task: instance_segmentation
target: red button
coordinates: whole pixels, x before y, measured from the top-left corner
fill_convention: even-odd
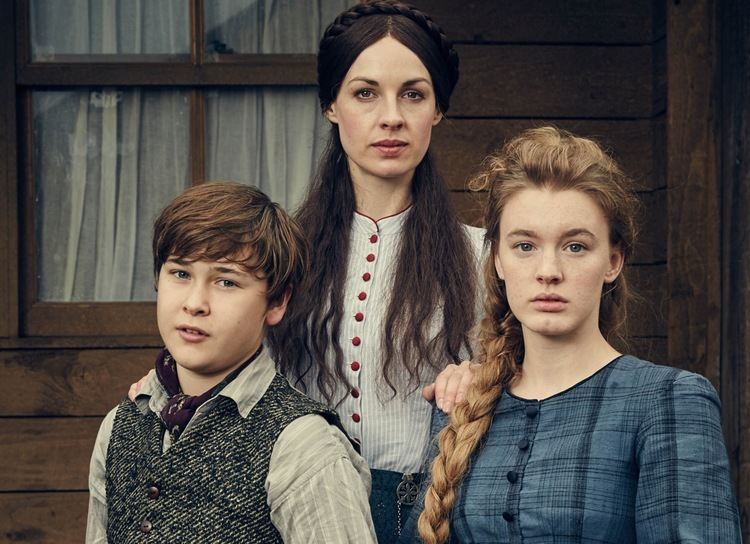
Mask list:
[[[353,398],[357,398],[361,395],[360,394],[359,390],[355,388],[356,389],[352,389],[351,394]]]
[[[374,244],[375,243],[378,241],[378,236],[375,234],[373,234],[370,238],[370,242]]]
[[[363,274],[362,279],[366,282],[370,280],[371,278],[371,274],[368,272]]]
[[[375,259],[375,255],[371,253],[367,255],[366,260],[369,262],[373,262]]]
[[[360,368],[360,363],[356,361],[353,361],[350,366],[353,371],[358,371]]]
[[[363,301],[367,298],[367,294],[364,292],[360,292],[358,296],[359,300]]]
[[[360,422],[361,418],[359,414],[358,413],[354,413],[353,415],[352,413],[352,420],[356,423]]]
[[[364,317],[363,313],[359,312],[358,312],[354,317],[356,321],[360,322],[363,321]]]
[[[352,344],[355,346],[359,346],[361,343],[361,339],[358,337],[354,337],[352,340]]]

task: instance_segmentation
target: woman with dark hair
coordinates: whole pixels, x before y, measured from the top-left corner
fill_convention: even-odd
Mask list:
[[[372,473],[371,510],[380,542],[394,541],[417,494],[421,466],[429,438],[431,407],[419,394],[423,387],[446,412],[458,401],[473,377],[473,363],[452,364],[472,357],[469,334],[478,317],[476,278],[484,230],[462,225],[450,202],[449,192],[436,171],[428,150],[432,131],[449,109],[450,97],[458,79],[458,56],[442,31],[425,13],[399,2],[380,0],[361,3],[339,14],[322,37],[318,57],[319,98],[323,112],[332,124],[328,143],[313,184],[296,217],[311,246],[311,271],[296,288],[283,322],[270,331],[269,343],[281,371],[302,391],[336,409],[349,436],[358,443]]]
[[[418,474],[428,443],[431,409],[419,391],[444,371],[438,396],[470,381],[469,365],[448,365],[470,357],[469,332],[478,319],[475,277],[484,231],[461,224],[450,202],[448,190],[438,175],[428,151],[432,129],[449,109],[450,96],[458,79],[458,57],[442,31],[423,13],[399,2],[377,1],[357,5],[339,15],[324,33],[318,56],[319,97],[323,111],[332,124],[329,141],[312,188],[296,216],[312,247],[312,269],[297,290],[283,323],[273,331],[272,348],[282,371],[310,396],[336,408],[350,437],[359,443],[373,474],[372,512],[380,542],[393,541],[417,492]]]
[[[480,335],[479,371],[467,394],[469,402],[457,405],[438,437],[439,450],[434,460],[418,526],[420,541],[430,544],[450,542],[535,543],[593,543],[740,542],[740,526],[722,434],[718,396],[704,377],[621,354],[629,291],[623,268],[634,248],[636,200],[618,166],[592,141],[549,127],[528,130],[491,158],[473,186],[489,192],[484,216],[491,253],[484,268],[487,294]]]

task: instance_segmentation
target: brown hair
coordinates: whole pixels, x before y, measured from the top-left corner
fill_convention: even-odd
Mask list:
[[[484,317],[481,324],[479,360],[482,364],[467,395],[467,402],[453,408],[449,424],[438,435],[439,453],[431,467],[431,482],[425,497],[425,506],[418,522],[419,533],[427,544],[445,543],[450,535],[449,517],[455,503],[456,491],[468,468],[470,459],[490,427],[494,408],[502,393],[520,374],[524,348],[521,326],[509,307],[503,281],[498,278],[494,265],[494,256],[498,248],[500,219],[504,207],[511,196],[525,188],[543,188],[555,191],[568,190],[582,191],[593,198],[600,206],[609,222],[610,242],[621,250],[626,263],[632,253],[635,236],[635,220],[637,201],[630,187],[630,182],[610,156],[595,142],[552,127],[542,127],[526,131],[505,145],[499,153],[488,158],[482,171],[471,183],[471,189],[488,191],[485,209],[486,239],[492,249],[485,264],[484,275],[487,292]],[[607,342],[623,346],[627,303],[631,296],[625,276],[622,272],[613,283],[603,286],[598,326]]]
[[[248,271],[268,281],[268,302],[272,304],[281,300],[288,289],[300,283],[307,269],[309,253],[307,243],[299,227],[278,204],[274,203],[262,192],[255,187],[228,182],[214,182],[191,187],[171,201],[161,212],[154,225],[153,250],[155,279],[158,275],[162,266],[171,255],[190,260],[204,259],[214,261],[225,259],[238,264]]]
[[[442,369],[448,361],[459,361],[462,348],[471,353],[468,333],[475,324],[476,261],[468,236],[452,206],[447,188],[435,169],[431,156],[427,153],[415,170],[411,188],[412,206],[403,228],[393,282],[394,286],[384,321],[382,379],[394,394],[405,394],[418,388],[425,367],[432,370]],[[315,376],[316,384],[330,405],[336,403],[337,385],[348,382],[339,338],[343,317],[343,290],[349,253],[349,239],[355,208],[354,190],[337,126],[333,125],[315,180],[306,199],[295,215],[314,249],[310,274],[305,279],[305,297],[297,297],[288,308],[285,320],[268,338],[281,370],[304,391],[306,377]],[[426,14],[403,3],[380,0],[356,5],[340,14],[327,29],[321,41],[318,56],[319,98],[324,111],[335,100],[343,78],[361,52],[384,37],[389,35],[416,53],[430,74],[436,94],[436,106],[443,114],[448,109],[450,96],[458,78],[458,57],[442,31]],[[442,321],[436,335],[430,332],[436,308],[442,308]],[[333,365],[325,364],[332,354]]]

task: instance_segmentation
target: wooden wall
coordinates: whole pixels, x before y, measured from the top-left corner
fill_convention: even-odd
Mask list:
[[[549,123],[604,141],[635,181],[643,204],[641,241],[629,271],[644,300],[634,311],[631,335],[635,353],[654,360],[671,362],[704,372],[719,386],[719,367],[701,367],[693,357],[675,358],[677,346],[671,337],[683,338],[675,327],[676,307],[669,300],[677,287],[667,250],[682,242],[669,234],[676,216],[667,213],[671,196],[667,174],[666,3],[655,0],[613,0],[608,2],[539,0],[421,0],[413,2],[432,14],[458,44],[462,75],[447,119],[436,128],[433,150],[466,221],[477,222],[479,202],[465,191],[465,183],[487,153],[524,128]],[[4,156],[0,171],[0,228],[0,264],[14,269],[0,272],[0,311],[8,310],[0,325],[0,542],[81,542],[85,528],[88,461],[100,419],[125,393],[129,384],[148,369],[158,346],[157,338],[18,338],[18,281],[14,274],[20,240],[16,209],[16,157]],[[12,65],[0,65],[0,97],[11,99],[0,101],[0,147],[16,137]],[[13,47],[12,24],[0,20],[0,40],[4,49]]]

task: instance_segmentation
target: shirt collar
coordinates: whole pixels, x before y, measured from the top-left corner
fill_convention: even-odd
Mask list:
[[[356,229],[367,234],[387,235],[400,233],[406,220],[409,216],[413,207],[410,205],[405,209],[395,214],[384,217],[377,220],[355,210],[353,224]]]
[[[226,397],[234,401],[241,416],[245,419],[267,390],[276,373],[276,367],[266,347],[254,362],[250,364],[233,380],[216,395]],[[166,403],[168,398],[165,391],[154,374],[149,377],[136,397],[135,402],[141,412],[145,413],[149,410],[158,414]]]

